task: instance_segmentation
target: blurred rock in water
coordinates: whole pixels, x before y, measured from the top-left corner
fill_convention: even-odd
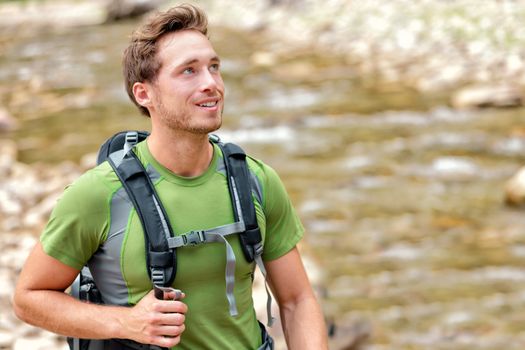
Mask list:
[[[110,0],[107,5],[107,17],[106,21],[111,22],[120,20],[128,18],[138,17],[147,13],[155,9],[165,1],[159,0]]]
[[[5,109],[1,107],[0,108],[0,132],[5,131],[13,130],[17,127],[17,123],[13,116]]]
[[[525,167],[523,167],[505,184],[505,201],[508,205],[515,206],[521,206],[525,204]]]
[[[523,105],[523,93],[518,87],[507,84],[501,84],[499,85],[473,85],[461,89],[452,96],[452,106],[456,108],[476,108],[499,107],[518,107]]]

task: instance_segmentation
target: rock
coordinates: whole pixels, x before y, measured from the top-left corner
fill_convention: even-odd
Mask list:
[[[4,232],[10,232],[19,228],[21,228],[22,224],[22,221],[20,217],[16,216],[7,216],[6,218],[0,219],[0,221],[2,224],[1,228],[2,228]]]
[[[17,127],[17,123],[16,121],[10,113],[5,109],[1,107],[0,108],[0,132],[5,131],[13,130]]]
[[[296,5],[302,2],[304,2],[300,0],[270,0],[268,1],[270,6],[278,6],[285,5],[287,6],[292,5]]]
[[[32,337],[30,338],[20,338],[16,340],[13,346],[12,350],[25,350],[29,349],[38,350],[45,350],[52,349],[56,348],[56,343],[53,339],[49,338],[37,337]]]
[[[452,96],[451,102],[452,106],[459,109],[497,107],[517,107],[523,105],[523,94],[520,89],[512,85],[502,84],[500,85],[474,85],[461,89]]]
[[[17,242],[12,242],[10,243],[7,239],[2,242],[3,249],[2,250],[2,254],[0,257],[0,266],[4,266],[10,269],[15,273],[20,270],[24,263],[31,250],[36,243],[36,238],[28,235],[20,236],[22,235],[16,235]],[[0,280],[2,277],[6,277],[0,269]]]
[[[448,157],[440,157],[434,160],[432,164],[431,168],[434,174],[442,178],[458,179],[469,178],[475,175],[480,171],[477,165],[468,159],[460,157],[454,157],[450,156]]]
[[[505,203],[511,206],[521,206],[525,204],[525,167],[522,167],[512,178],[508,180],[505,186]]]
[[[0,194],[0,212],[1,212],[9,216],[10,215],[19,215],[23,212],[23,208],[20,202],[16,199],[12,197],[9,193],[5,191],[1,191]]]
[[[10,298],[13,294],[14,290],[14,286],[11,282],[12,278],[12,274],[10,270],[6,268],[1,268],[0,271],[0,299],[6,299]],[[1,339],[1,332],[0,334],[0,339]],[[0,340],[0,344],[1,344],[1,340]]]
[[[276,65],[278,61],[277,57],[274,53],[265,51],[256,51],[251,55],[250,60],[253,65],[261,67],[268,67]]]
[[[107,15],[106,22],[112,22],[120,20],[127,18],[137,17],[147,13],[157,8],[162,2],[158,0],[145,1],[147,0],[110,0],[107,5]]]
[[[15,162],[17,158],[18,150],[17,146],[15,142],[11,140],[2,140],[0,143],[0,176],[4,179],[9,176],[12,171],[12,167]]]
[[[54,192],[49,195],[37,205],[29,209],[26,213],[24,217],[23,223],[25,227],[34,227],[38,228],[42,227],[48,219],[53,209],[56,205],[56,203],[61,194],[60,192]]]
[[[368,321],[362,320],[356,320],[350,323],[345,324],[339,327],[335,327],[332,338],[330,340],[330,348],[345,350],[361,350],[367,348],[367,343],[372,335],[372,326]]]
[[[5,348],[11,348],[13,343],[15,339],[15,336],[11,333],[7,331],[0,331],[0,348],[4,349]]]
[[[46,0],[42,1],[20,1],[12,2],[0,1],[0,17],[4,20],[0,24],[1,28],[18,28],[25,30],[39,28],[43,26],[62,27],[67,27],[102,24],[105,12],[99,1],[89,1]]]
[[[90,153],[85,155],[81,158],[80,163],[81,169],[86,170],[95,167],[96,165],[97,158],[98,154],[96,153]]]

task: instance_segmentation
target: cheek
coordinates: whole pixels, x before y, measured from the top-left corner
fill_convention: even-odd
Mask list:
[[[216,82],[218,89],[219,90],[224,93],[225,89],[224,83],[223,80],[221,76],[219,76],[216,78]]]

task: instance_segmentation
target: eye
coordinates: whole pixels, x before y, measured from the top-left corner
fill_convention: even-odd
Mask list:
[[[192,68],[188,68],[184,69],[182,73],[187,75],[192,74],[194,73],[194,69]]]
[[[210,69],[210,71],[214,72],[218,72],[220,69],[220,65],[217,63],[213,64],[212,64],[209,69]]]

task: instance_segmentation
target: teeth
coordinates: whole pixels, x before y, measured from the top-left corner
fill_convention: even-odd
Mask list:
[[[216,100],[215,102],[208,102],[203,104],[199,104],[199,106],[204,107],[213,107],[217,104]]]

